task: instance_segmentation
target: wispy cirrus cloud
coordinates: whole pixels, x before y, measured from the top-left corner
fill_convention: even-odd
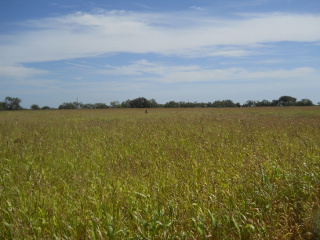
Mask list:
[[[302,42],[320,42],[320,15],[302,14],[275,13],[246,16],[239,16],[234,19],[225,19],[191,13],[187,16],[183,14],[162,13],[150,14],[122,11],[111,11],[100,13],[86,13],[80,12],[59,17],[34,20],[28,22],[29,28],[21,32],[6,35],[7,42],[0,44],[0,62],[22,63],[72,59],[76,58],[97,56],[102,54],[122,52],[137,53],[151,53],[170,55],[188,55],[198,57],[197,50],[201,53],[201,49],[210,47],[214,50],[210,55],[240,56],[247,53],[242,49],[227,52],[219,48],[223,46],[241,46],[246,47],[250,45],[285,41]]]
[[[143,60],[136,61],[129,65],[117,66],[113,66],[109,65],[105,66],[107,68],[100,70],[96,72],[100,74],[113,75],[121,75],[123,76],[128,75],[135,76],[139,76],[147,74],[157,76],[165,76],[173,72],[183,72],[187,71],[188,72],[194,70],[198,70],[199,66],[194,65],[184,66],[179,66],[177,65],[171,66],[150,62],[146,60],[142,59]]]
[[[179,65],[167,65],[150,62],[146,60],[139,60],[129,65],[119,66],[113,66],[107,65],[105,70],[101,70],[97,71],[98,74],[139,77],[140,80],[142,75],[146,80],[151,81],[171,83],[186,82],[203,82],[226,81],[255,81],[263,79],[288,79],[295,78],[293,79],[307,77],[315,73],[315,69],[308,67],[304,67],[289,69],[259,70],[251,70],[244,68],[235,67],[231,68],[220,69],[212,67],[205,67],[197,65],[185,65],[187,66]]]
[[[68,61],[79,58],[94,57],[106,54],[127,53],[135,53],[140,54],[151,53],[185,58],[214,57],[240,58],[264,53],[266,45],[271,46],[275,43],[284,41],[297,42],[310,42],[316,44],[320,42],[320,15],[308,14],[275,13],[253,14],[238,14],[230,18],[218,18],[194,11],[174,13],[143,13],[127,11],[100,11],[90,13],[80,12],[57,17],[31,20],[23,24],[25,28],[24,30],[0,35],[0,79],[13,78],[23,78],[31,80],[36,76],[49,74],[49,71],[24,66],[25,63],[32,63],[54,61],[59,60]],[[115,66],[108,66],[103,69],[92,69],[93,74],[100,74],[124,76],[139,76],[162,82],[203,82],[242,79],[283,78],[287,76],[303,76],[312,72],[312,68],[299,67],[287,69],[277,69],[262,71],[254,71],[239,67],[232,67],[224,69],[210,68],[197,65],[170,65],[152,63],[142,59],[129,65]],[[89,65],[69,63],[73,68],[90,69]]]
[[[0,77],[8,77],[17,79],[34,77],[36,76],[45,75],[49,73],[48,71],[34,68],[26,67],[23,66],[18,64],[8,65],[3,65],[0,65]]]

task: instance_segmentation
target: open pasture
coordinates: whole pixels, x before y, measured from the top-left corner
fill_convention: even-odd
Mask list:
[[[14,111],[0,112],[0,239],[320,239],[320,111],[319,107],[273,108],[199,109],[150,109],[147,115],[143,109]]]

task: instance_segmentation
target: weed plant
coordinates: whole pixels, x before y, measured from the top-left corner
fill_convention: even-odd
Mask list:
[[[140,109],[79,110],[60,110],[0,112],[0,239],[320,239],[320,107],[288,108],[204,109],[150,109],[147,115]]]

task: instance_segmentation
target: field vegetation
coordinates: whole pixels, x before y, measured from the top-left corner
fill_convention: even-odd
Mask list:
[[[143,109],[65,110],[25,111],[0,111],[0,239],[320,239],[320,107],[281,107],[276,108],[190,109],[150,109],[147,115]]]

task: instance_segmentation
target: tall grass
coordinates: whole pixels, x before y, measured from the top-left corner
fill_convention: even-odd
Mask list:
[[[0,112],[0,239],[320,239],[320,108],[308,108],[197,109],[151,109],[147,115],[143,110],[131,109],[55,111],[32,111]]]

